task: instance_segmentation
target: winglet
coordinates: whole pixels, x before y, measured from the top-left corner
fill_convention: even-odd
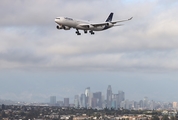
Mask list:
[[[132,17],[127,20],[132,20],[134,18]]]
[[[106,21],[107,22],[111,22],[113,17],[113,14],[115,14],[111,12]]]

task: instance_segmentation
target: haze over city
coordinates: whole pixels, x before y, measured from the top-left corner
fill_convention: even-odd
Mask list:
[[[139,100],[147,96],[150,100],[178,102],[177,90],[178,80],[178,27],[177,23],[178,19],[177,9],[178,1],[176,0],[128,0],[114,0],[110,1],[106,0],[92,0],[88,1],[80,0],[71,1],[61,0],[55,0],[51,1],[45,0],[32,0],[28,1],[14,0],[0,0],[1,15],[0,26],[0,99],[19,101],[36,102],[48,102],[50,97],[54,95],[58,100],[66,97],[73,98],[75,94],[80,94],[84,92],[85,88],[90,87],[93,92],[101,91],[104,95],[109,84],[112,86],[112,90],[115,94],[119,90],[123,90],[126,95],[125,97],[130,100]],[[97,32],[92,36],[89,34],[84,34],[77,36],[74,29],[68,31],[62,30],[57,30],[54,19],[59,16],[64,16],[96,22],[101,22],[106,20],[110,12],[114,13],[113,20],[121,20],[133,17],[133,20],[126,23],[122,26],[113,28],[106,31]]]

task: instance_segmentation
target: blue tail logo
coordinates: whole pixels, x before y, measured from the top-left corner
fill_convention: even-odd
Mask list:
[[[110,13],[110,14],[107,19],[106,22],[111,22],[113,17],[113,13]]]

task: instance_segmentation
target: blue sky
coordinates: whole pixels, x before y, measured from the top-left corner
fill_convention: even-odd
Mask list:
[[[178,3],[176,0],[156,0],[152,1],[140,0],[135,1],[129,0],[116,0],[112,1],[104,0],[94,0],[88,1],[78,0],[74,1],[56,0],[50,1],[44,0],[34,1],[36,0],[26,1],[16,0],[12,1],[8,0],[1,0],[0,5],[1,9],[0,13],[2,17],[0,21],[0,83],[0,99],[8,99],[22,101],[40,101],[42,102],[49,101],[49,96],[56,95],[59,100],[65,97],[72,97],[76,94],[81,94],[87,86],[91,87],[92,92],[101,91],[105,94],[108,85],[111,84],[115,94],[118,90],[122,90],[126,92],[126,98],[133,100],[139,100],[146,96],[151,99],[165,101],[178,101],[178,97],[175,96],[177,90],[176,86],[177,80],[178,62],[178,29],[177,25],[178,17],[177,12],[178,8],[176,7]],[[133,16],[133,20],[125,23],[120,27],[115,27],[106,31],[98,32],[93,36],[84,34],[77,36],[74,29],[69,31],[57,30],[54,19],[59,16],[66,16],[74,18],[88,20],[92,22],[101,22],[105,21],[110,12],[114,12],[114,16],[113,20],[127,19]]]

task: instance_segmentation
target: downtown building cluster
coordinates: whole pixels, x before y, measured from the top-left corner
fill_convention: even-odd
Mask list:
[[[116,94],[113,93],[112,90],[111,86],[109,85],[107,89],[106,97],[101,93],[103,92],[96,92],[92,93],[90,89],[90,87],[86,88],[84,93],[83,93],[80,95],[75,95],[74,100],[74,105],[75,107],[86,108],[93,108],[100,109],[107,108],[112,109],[110,108],[117,109],[120,107],[121,107],[121,102],[125,100],[125,93],[122,91],[118,91],[118,93]]]
[[[109,85],[107,89],[106,96],[104,95],[100,92],[96,92],[92,93],[89,87],[85,89],[85,91],[83,94],[79,95],[75,95],[74,99],[74,103],[73,106],[77,108],[85,108],[102,109],[106,108],[111,109],[120,109],[137,110],[166,110],[177,109],[178,107],[178,103],[176,102],[171,103],[163,102],[158,102],[151,100],[148,99],[148,97],[144,97],[142,100],[138,101],[131,100],[125,99],[125,93],[122,91],[118,91],[118,93],[113,93],[112,90],[111,86]]]
[[[74,103],[72,104],[69,103],[69,98],[64,98],[64,100],[62,101],[56,101],[56,96],[51,96],[50,99],[50,105],[53,106],[61,106],[68,107],[85,108],[93,108],[100,109],[107,108],[112,109],[110,108],[117,109],[122,106],[121,105],[122,101],[126,100],[125,99],[125,93],[122,91],[118,91],[117,95],[116,93],[115,95],[112,91],[111,85],[109,85],[107,89],[107,92],[106,97],[101,93],[103,92],[91,92],[90,87],[87,87],[83,93],[79,95],[75,95],[74,98]]]
[[[122,91],[118,91],[118,93],[113,93],[112,90],[111,85],[109,85],[106,92],[106,95],[102,94],[102,92],[91,92],[91,91],[90,87],[87,87],[83,93],[79,95],[75,95],[74,97],[74,101],[71,105],[69,102],[69,98],[64,98],[64,100],[62,101],[56,101],[56,96],[51,96],[50,99],[50,105],[57,106],[71,107],[80,108],[87,108],[102,109],[106,108],[111,109],[120,109],[139,110],[146,110],[144,109],[151,110],[155,110],[174,109],[178,109],[178,103],[176,102],[158,102],[151,100],[148,99],[148,97],[144,97],[142,100],[138,101],[131,101],[127,99],[125,99],[125,93]]]

